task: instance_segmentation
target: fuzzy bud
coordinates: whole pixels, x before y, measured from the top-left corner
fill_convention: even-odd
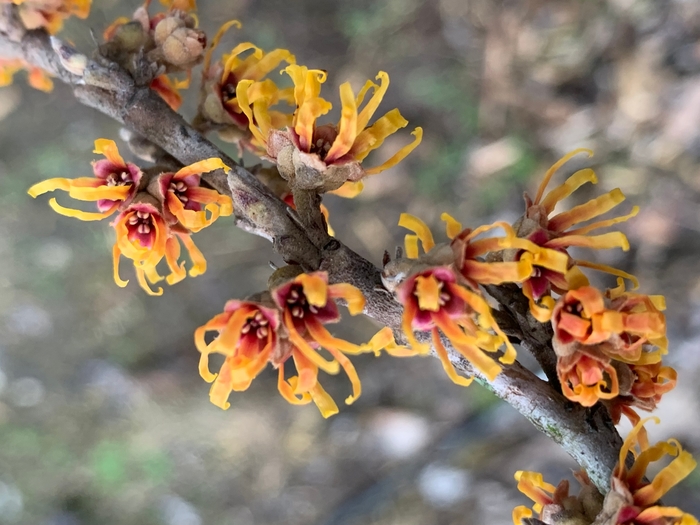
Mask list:
[[[202,31],[183,27],[179,27],[167,36],[161,46],[164,59],[173,65],[182,67],[197,61],[203,54],[206,44],[206,36]]]

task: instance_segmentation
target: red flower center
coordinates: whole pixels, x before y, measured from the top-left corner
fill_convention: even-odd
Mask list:
[[[130,216],[127,221],[128,237],[131,242],[137,240],[144,247],[150,247],[155,233],[154,217],[151,213],[142,211],[137,211]]]
[[[303,319],[306,315],[318,313],[318,309],[312,305],[309,304],[303,291],[302,285],[294,285],[291,289],[286,298],[287,307],[293,317],[300,320]]]
[[[173,192],[178,199],[184,204],[188,203],[189,199],[186,194],[188,189],[188,187],[186,183],[182,181],[172,181],[169,186],[169,191]]]
[[[268,320],[261,311],[257,311],[255,316],[247,320],[241,331],[242,335],[254,334],[259,339],[263,339],[267,337],[270,329]]]
[[[107,186],[122,186],[129,185],[133,184],[133,180],[131,174],[128,170],[126,170],[119,172],[112,172],[105,178]]]

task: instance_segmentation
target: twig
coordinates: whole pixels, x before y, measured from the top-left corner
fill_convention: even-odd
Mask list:
[[[260,181],[190,126],[156,94],[147,88],[137,86],[126,72],[113,64],[106,66],[88,59],[82,76],[67,72],[53,49],[49,37],[42,31],[26,31],[19,40],[11,6],[2,6],[0,13],[0,57],[23,59],[31,65],[40,67],[70,86],[78,100],[123,124],[133,132],[148,139],[183,165],[217,156],[233,169],[227,178],[221,171],[204,177],[209,185],[233,198],[237,226],[271,241],[276,251],[286,262],[299,264],[308,270],[320,269],[327,271],[332,282],[348,282],[359,288],[366,297],[366,314],[398,332],[401,325],[401,308],[387,293],[381,293],[380,270],[337,240],[328,241],[321,236],[310,237],[307,230],[290,217],[287,205],[281,201]],[[538,428],[560,445],[587,471],[591,479],[602,491],[607,492],[611,473],[616,462],[621,440],[605,410],[599,410],[591,416],[580,406],[574,406],[548,384],[517,363],[504,367],[503,372],[491,384],[482,376],[448,344],[447,348],[457,369],[465,375],[474,375],[481,384],[514,407]],[[522,341],[531,341],[533,353],[543,355],[548,351],[538,339],[527,337],[533,327],[516,317],[521,332],[516,336]],[[506,306],[517,299],[504,293],[497,301]]]

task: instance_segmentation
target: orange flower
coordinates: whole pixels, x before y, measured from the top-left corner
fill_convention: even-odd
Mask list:
[[[617,520],[613,522],[622,525],[639,525],[643,524],[658,525],[697,525],[698,521],[690,515],[677,508],[656,505],[662,496],[693,471],[697,464],[690,454],[683,450],[679,442],[673,439],[650,446],[640,441],[639,437],[645,423],[651,419],[658,424],[660,419],[653,417],[639,422],[626,438],[619,455],[619,461],[613,473],[611,492],[606,499],[614,501],[614,509],[617,513]],[[666,467],[662,468],[649,483],[645,478],[646,471],[650,463],[657,461],[667,454],[675,458]],[[628,452],[632,452],[635,459],[631,467],[627,467]]]
[[[197,232],[213,223],[220,216],[228,216],[232,214],[233,210],[231,198],[223,195],[214,190],[201,187],[201,174],[210,172],[221,168],[227,172],[231,170],[218,158],[211,158],[184,167],[175,173],[161,173],[156,180],[157,187],[154,193],[160,196],[165,204],[164,211],[169,223],[178,222],[191,232]],[[206,212],[211,213],[207,219]]]
[[[236,92],[239,105],[250,122],[250,129],[258,143],[265,148],[267,157],[276,162],[281,173],[295,188],[319,191],[330,191],[337,190],[347,183],[345,194],[358,193],[360,179],[385,170],[395,165],[408,155],[422,141],[422,128],[418,127],[412,132],[416,140],[401,149],[382,165],[367,170],[360,165],[370,152],[380,147],[386,138],[408,124],[397,109],[391,110],[369,127],[369,122],[377,109],[389,85],[389,77],[384,71],[377,75],[380,85],[369,80],[355,97],[349,82],[340,85],[341,117],[338,125],[317,125],[317,119],[328,112],[332,107],[331,103],[320,97],[321,85],[326,79],[326,72],[292,64],[283,70],[291,77],[294,84],[293,94],[296,108],[290,129],[283,131],[271,120],[269,108],[276,100],[265,94],[264,86],[249,80],[239,81]],[[362,108],[365,97],[371,89],[375,93]]]
[[[597,347],[580,346],[572,353],[565,356],[559,356],[557,362],[557,371],[563,393],[567,399],[577,402],[582,405],[588,407],[595,405],[601,399],[606,400],[616,398],[619,394],[619,382],[617,372],[610,357],[605,354]]]
[[[223,314],[219,314],[195,331],[195,344],[201,355],[199,369],[201,377],[212,385],[210,392],[210,402],[223,409],[227,409],[231,406],[227,400],[231,392],[247,390],[253,380],[266,366],[271,361],[277,367],[281,358],[285,357],[278,332],[280,325],[280,313],[266,296],[265,302],[231,300],[226,303]],[[209,355],[214,352],[225,355],[225,360],[218,374],[212,374],[209,370]],[[210,331],[218,331],[218,337],[208,344],[205,343],[205,334]]]
[[[272,298],[282,312],[281,319],[288,338],[289,349],[286,353],[286,357],[292,356],[298,375],[288,379],[284,378],[285,358],[280,359],[278,388],[283,397],[292,404],[300,404],[314,401],[325,418],[338,412],[338,408],[334,401],[320,386],[318,379],[319,369],[331,374],[337,374],[341,366],[351,381],[353,393],[344,401],[350,405],[361,393],[361,384],[354,367],[345,354],[356,354],[368,351],[369,347],[356,345],[332,336],[323,325],[339,321],[340,315],[335,300],[340,298],[347,302],[349,312],[353,315],[361,313],[365,302],[363,295],[357,288],[348,284],[329,284],[326,272],[316,272],[308,274],[302,274],[272,290]],[[323,358],[318,351],[322,347],[334,358],[329,361]]]
[[[94,177],[82,177],[74,179],[59,178],[49,179],[34,185],[28,191],[29,195],[36,197],[47,192],[59,190],[68,192],[70,197],[79,200],[96,202],[98,213],[92,213],[63,207],[53,198],[48,202],[52,209],[62,215],[86,221],[100,220],[113,214],[116,210],[129,204],[134,198],[143,178],[141,170],[134,164],[126,163],[120,155],[116,145],[113,141],[106,139],[96,139],[94,153],[102,154],[107,158],[92,162]]]
[[[264,96],[271,106],[283,100],[290,104],[294,103],[293,88],[279,90],[273,81],[264,78],[284,61],[290,64],[295,64],[295,57],[286,49],[277,49],[266,53],[250,42],[244,42],[237,45],[219,61],[211,66],[211,58],[214,50],[225,32],[232,26],[241,27],[240,21],[232,20],[223,25],[216,34],[209,49],[205,54],[203,70],[203,87],[198,118],[214,123],[223,139],[233,143],[247,138],[246,146],[250,140],[249,119],[239,106],[236,92],[239,82],[246,80],[257,82],[260,93],[250,92],[249,97],[254,101],[260,96]],[[291,115],[276,111],[269,111],[268,116],[275,127],[282,128],[291,124]],[[243,59],[242,54],[252,52]]]
[[[158,76],[151,82],[150,87],[155,92],[175,111],[179,109],[182,103],[182,97],[179,92],[182,89],[188,87],[189,81],[182,82],[180,81],[174,81],[167,75],[163,74]]]
[[[185,278],[184,262],[179,264],[180,251],[179,238],[188,252],[193,264],[189,272],[190,277],[196,277],[206,271],[206,259],[191,240],[189,232],[178,225],[168,226],[162,215],[158,201],[149,195],[142,193],[122,212],[118,216],[112,224],[116,231],[117,238],[113,250],[114,280],[118,286],[124,287],[129,283],[119,278],[119,259],[121,255],[133,260],[139,285],[150,295],[163,295],[162,287],[154,292],[147,283],[155,284],[163,279],[158,273],[156,267],[164,257],[171,272],[166,278],[166,282],[171,285]]]
[[[70,16],[74,15],[84,20],[89,14],[91,4],[91,0],[2,0],[6,3],[11,2],[19,6],[19,14],[23,24],[26,28],[31,30],[44,28],[49,34],[55,34],[62,29],[63,21]]]
[[[586,183],[597,183],[597,178],[592,169],[579,170],[566,180],[563,184],[544,194],[546,188],[555,172],[571,158],[580,153],[594,154],[588,149],[577,149],[564,156],[547,171],[539,187],[534,201],[525,193],[526,213],[514,225],[517,235],[543,247],[559,251],[568,255],[567,249],[571,247],[584,247],[598,249],[604,249],[618,247],[628,251],[629,244],[625,235],[620,232],[612,232],[599,235],[587,235],[592,231],[626,221],[638,214],[639,208],[635,206],[629,214],[610,219],[597,221],[572,229],[572,227],[606,213],[621,203],[625,198],[619,187],[588,202],[550,217],[556,205]],[[557,271],[546,268],[534,275],[523,284],[523,292],[530,301],[533,315],[544,323],[548,317],[547,312],[532,306],[552,289],[559,293],[587,285],[588,281],[578,267],[586,267],[599,270],[629,279],[637,286],[637,281],[633,276],[611,267],[586,261],[571,259],[566,272]]]
[[[46,92],[51,92],[53,89],[53,83],[51,79],[45,71],[39,68],[32,66],[22,59],[6,59],[0,58],[0,88],[12,84],[14,75],[19,71],[25,69],[28,74],[28,82],[31,87]]]
[[[620,278],[620,288],[609,291],[607,301],[597,289],[587,286],[566,292],[557,303],[553,311],[552,323],[555,333],[553,341],[555,352],[560,356],[567,356],[581,345],[601,345],[600,349],[609,356],[625,362],[639,364],[658,362],[667,349],[665,316],[660,312],[666,307],[662,296],[648,296],[624,292],[624,285]],[[657,346],[658,350],[652,350],[650,346]]]
[[[416,339],[414,332],[430,332],[438,356],[445,371],[452,381],[463,386],[471,384],[473,378],[464,378],[457,374],[441,341],[440,331],[444,334],[461,354],[491,381],[501,372],[501,366],[484,352],[492,353],[505,344],[506,352],[499,360],[507,365],[515,361],[515,350],[492,316],[488,303],[478,294],[461,285],[455,272],[447,266],[433,267],[410,275],[396,290],[397,299],[403,306],[402,328],[410,345],[416,352],[424,354],[430,349],[427,344],[421,343]],[[495,335],[488,331],[493,330]]]

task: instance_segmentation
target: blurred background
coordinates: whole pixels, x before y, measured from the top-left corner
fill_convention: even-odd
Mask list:
[[[192,332],[221,310],[225,302],[264,288],[271,260],[280,264],[267,242],[239,231],[224,219],[194,237],[210,264],[206,274],[165,289],[164,297],[150,298],[138,287],[127,263],[121,275],[134,281],[124,290],[114,286],[111,264],[112,231],[106,223],[84,223],[53,214],[43,197],[33,201],[25,192],[31,184],[50,177],[91,175],[92,143],[98,136],[118,140],[117,124],[76,102],[63,85],[47,95],[29,89],[21,73],[0,95],[0,524],[56,525],[129,524],[153,525],[400,524],[509,524],[512,507],[529,501],[515,490],[514,470],[540,470],[551,483],[569,475],[576,464],[514,411],[477,385],[465,389],[451,384],[434,358],[395,359],[366,356],[355,359],[365,389],[358,402],[325,421],[314,406],[291,407],[276,394],[276,375],[268,369],[223,412],[208,402],[208,385],[199,378]],[[379,265],[383,250],[400,243],[404,232],[396,224],[402,210],[417,214],[442,232],[438,216],[445,210],[472,227],[498,219],[513,221],[523,211],[522,192],[534,189],[546,168],[567,151],[582,146],[594,149],[600,192],[620,186],[629,199],[620,208],[642,205],[640,216],[624,225],[633,249],[597,254],[601,262],[618,265],[640,276],[643,292],[666,294],[671,348],[668,363],[679,369],[679,386],[665,398],[658,412],[663,424],[649,429],[653,439],[678,437],[690,451],[700,452],[699,368],[700,318],[700,3],[693,0],[520,0],[395,0],[339,2],[320,0],[200,0],[200,24],[212,34],[226,19],[241,19],[244,29],[228,33],[219,52],[250,39],[264,49],[290,48],[300,63],[330,71],[324,96],[337,104],[337,87],[349,78],[356,89],[382,69],[392,80],[379,114],[398,106],[411,124],[424,127],[424,144],[399,166],[367,182],[365,191],[357,200],[326,199],[338,237]],[[96,0],[86,26],[70,20],[63,35],[85,51],[91,49],[91,28],[98,35],[116,16],[132,14],[139,1]],[[700,516],[700,473],[696,472],[664,500]],[[347,319],[334,329],[339,336],[363,342],[378,328],[366,319]],[[369,163],[377,164],[410,139],[407,132],[395,134]],[[349,385],[340,377],[323,377],[323,384],[339,400],[349,394]],[[191,118],[196,103],[193,91],[182,110]],[[590,188],[579,192],[582,200],[595,194]]]

